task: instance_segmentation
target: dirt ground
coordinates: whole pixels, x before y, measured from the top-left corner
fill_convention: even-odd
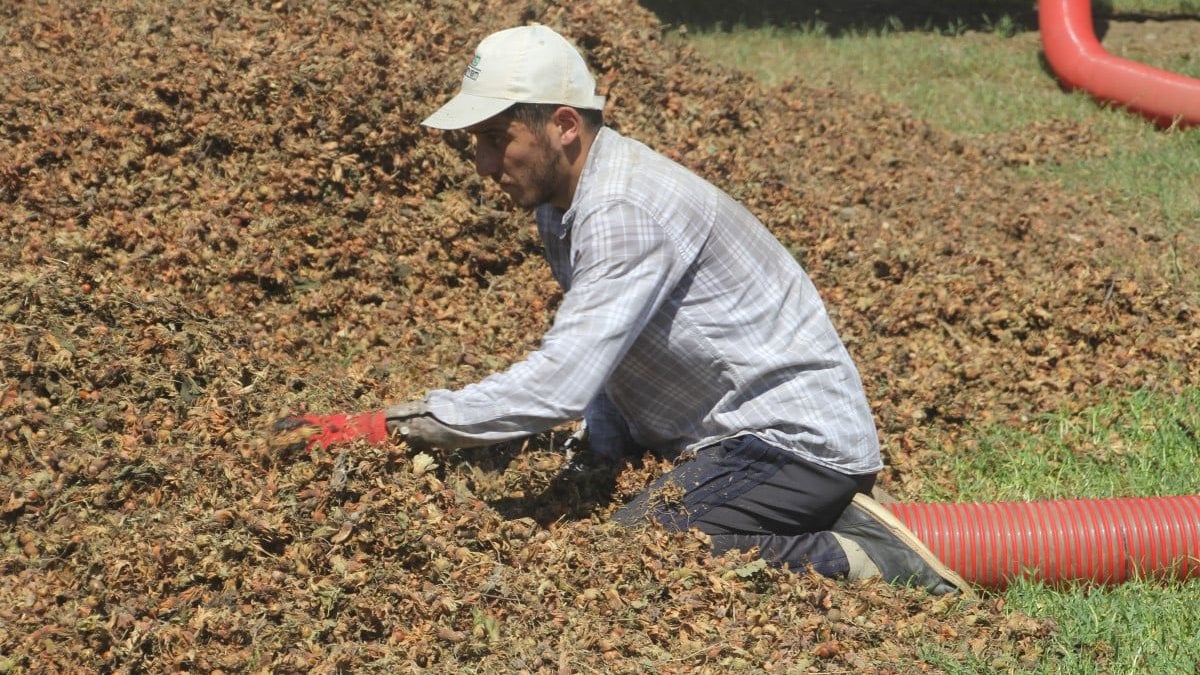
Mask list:
[[[806,265],[860,367],[884,438],[887,489],[910,500],[938,481],[933,445],[970,453],[965,425],[990,421],[1029,425],[1041,412],[1087,406],[1109,389],[1194,387],[1200,379],[1195,303],[1167,262],[1197,260],[1196,244],[1114,211],[1099,197],[1014,178],[1011,166],[1060,162],[1095,151],[1087,125],[1054,121],[986,140],[953,137],[881,102],[799,80],[771,91],[664,41],[656,17],[633,2],[614,0],[560,6],[544,2],[260,3],[53,0],[0,5],[5,44],[0,76],[0,365],[0,672],[340,671],[725,672],[732,670],[890,672],[928,670],[926,647],[967,652],[998,670],[1038,661],[1052,623],[1006,612],[996,596],[962,603],[880,584],[853,585],[763,567],[749,558],[709,559],[694,536],[620,531],[603,516],[664,468],[658,463],[560,476],[562,429],[513,446],[418,457],[402,445],[284,454],[269,449],[264,429],[286,412],[364,411],[479,379],[534,350],[559,298],[529,220],[473,175],[466,138],[427,132],[417,122],[450,93],[475,42],[493,29],[536,19],[571,35],[585,51],[610,100],[609,124],[662,150],[742,199]]]

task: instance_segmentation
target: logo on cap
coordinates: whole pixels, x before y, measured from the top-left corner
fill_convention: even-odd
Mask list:
[[[481,60],[480,56],[476,54],[471,62],[467,67],[463,77],[473,80],[477,80],[480,76],[481,72],[478,66]]]

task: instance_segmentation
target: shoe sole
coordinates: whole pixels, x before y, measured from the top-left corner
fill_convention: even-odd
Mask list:
[[[899,539],[921,558],[932,570],[957,589],[963,598],[975,599],[975,594],[970,585],[958,574],[948,567],[902,522],[890,511],[877,502],[863,494],[855,494],[852,503],[885,527],[888,531]]]

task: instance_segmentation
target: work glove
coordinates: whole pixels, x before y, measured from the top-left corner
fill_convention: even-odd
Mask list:
[[[578,429],[568,437],[561,446],[566,460],[569,464],[583,448],[587,442],[589,437],[589,433],[586,420],[580,422]]]
[[[584,411],[584,423],[581,429],[591,453],[598,459],[616,464],[643,453],[644,449],[634,440],[628,424],[623,415],[606,393],[600,392]]]
[[[414,401],[387,408],[384,412],[389,429],[398,433],[412,446],[420,448],[436,447],[444,449],[454,449],[490,445],[491,441],[457,431],[438,420],[428,409],[424,401]]]
[[[278,449],[302,449],[310,451],[318,446],[327,448],[333,445],[346,444],[360,439],[372,444],[381,445],[389,440],[389,432],[384,410],[358,414],[338,414],[320,415],[310,414],[289,416],[275,422],[271,428],[270,445]]]
[[[485,445],[490,442],[457,431],[439,421],[431,414],[423,401],[415,401],[389,407],[384,410],[358,414],[300,415],[286,417],[271,425],[270,446],[278,450],[299,449],[310,451],[319,446],[326,447],[362,440],[375,445],[387,444],[391,433],[397,433],[411,445],[420,448],[435,447],[450,449]]]

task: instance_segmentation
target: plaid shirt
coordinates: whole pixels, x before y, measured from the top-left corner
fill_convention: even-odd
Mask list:
[[[569,211],[544,204],[535,214],[552,272],[564,290],[564,299],[540,348],[509,369],[457,391],[435,390],[425,399],[435,417],[459,431],[493,443],[538,432],[583,416],[587,420],[592,448],[603,454],[617,454],[632,445],[662,450],[693,449],[748,432],[813,462],[852,475],[882,469],[876,429],[857,370],[828,317],[818,293],[801,266],[752,214],[710,183],[643,145],[604,127],[594,140]]]

